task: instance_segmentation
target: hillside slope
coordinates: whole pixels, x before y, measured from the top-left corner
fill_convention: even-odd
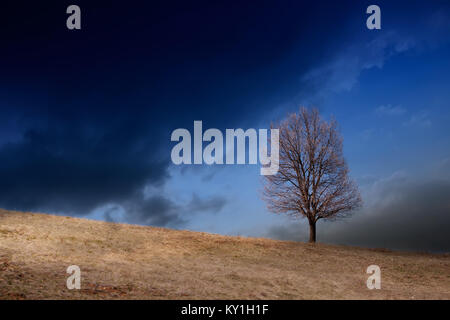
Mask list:
[[[318,244],[314,245],[300,243],[254,238],[231,237],[194,232],[110,223],[67,217],[6,211],[0,210],[0,299],[38,299],[42,298],[67,299],[313,299],[450,299],[450,255],[415,254]],[[366,286],[366,268],[373,263],[381,267],[382,290],[369,290]],[[67,290],[66,285],[66,270],[69,265],[79,265],[82,275],[81,290]]]

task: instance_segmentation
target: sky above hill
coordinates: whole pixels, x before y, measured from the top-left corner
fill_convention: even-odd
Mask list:
[[[318,222],[318,241],[365,246],[412,250],[450,251],[450,234],[450,7],[448,1],[376,1],[381,9],[381,30],[367,30],[366,25],[368,1],[313,1],[204,2],[130,1],[123,3],[80,1],[37,2],[23,6],[13,1],[3,1],[0,7],[0,208],[80,216],[97,219],[235,235],[272,237],[278,239],[307,240],[306,224],[269,213],[260,197],[261,179],[258,165],[173,165],[170,158],[172,131],[178,128],[193,130],[194,120],[202,120],[204,128],[268,128],[271,122],[281,119],[301,105],[318,108],[325,119],[336,117],[344,140],[344,151],[352,176],[358,183],[365,205],[350,218],[336,222]],[[66,6],[75,3],[81,7],[81,30],[66,29]]]

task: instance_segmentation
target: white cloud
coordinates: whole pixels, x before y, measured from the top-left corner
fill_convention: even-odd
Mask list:
[[[302,82],[306,87],[311,86],[318,89],[317,95],[323,95],[332,92],[338,93],[344,91],[349,91],[358,83],[358,79],[362,71],[374,68],[382,68],[385,62],[391,57],[395,55],[411,49],[416,46],[416,41],[411,37],[405,38],[394,32],[390,32],[380,36],[369,42],[362,42],[349,47],[345,51],[340,53],[331,59],[330,62],[318,68],[312,70],[302,77]]]
[[[402,124],[405,126],[417,126],[425,128],[430,127],[432,124],[431,120],[429,119],[428,112],[424,111],[422,111],[419,113],[413,114],[409,119]]]
[[[395,116],[404,115],[407,111],[406,109],[399,105],[400,106],[393,106],[389,104],[387,105],[382,105],[377,108],[376,108],[375,112],[379,115]]]

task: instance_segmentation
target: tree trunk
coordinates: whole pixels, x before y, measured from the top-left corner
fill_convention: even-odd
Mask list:
[[[309,242],[311,243],[315,243],[316,241],[316,222],[311,221],[309,222],[310,228],[310,233]]]

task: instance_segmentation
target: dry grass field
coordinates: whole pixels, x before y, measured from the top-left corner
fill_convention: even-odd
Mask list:
[[[257,238],[234,237],[150,227],[109,223],[68,217],[6,211],[0,210],[0,299],[7,299],[450,299],[450,256],[413,253],[408,253],[319,244],[314,245]],[[366,268],[373,263],[381,267],[381,290],[369,290],[366,286]],[[82,280],[80,290],[68,290],[66,286],[66,270],[69,265],[80,265]]]

